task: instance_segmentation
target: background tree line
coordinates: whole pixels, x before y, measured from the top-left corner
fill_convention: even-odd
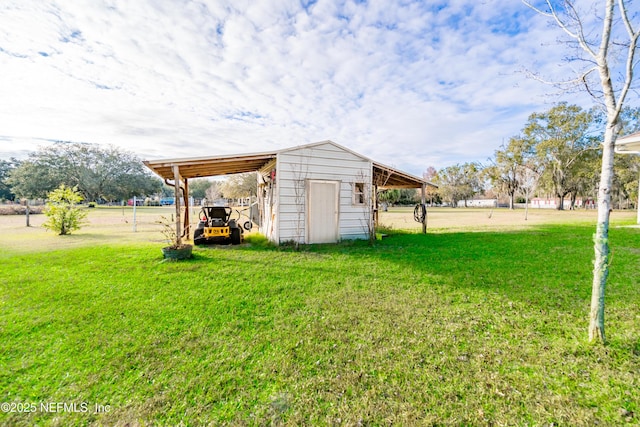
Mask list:
[[[132,153],[111,146],[107,147],[84,143],[57,142],[29,154],[28,159],[20,160],[13,158],[9,160],[0,160],[0,200],[31,199],[46,199],[48,194],[62,185],[71,188],[76,187],[85,201],[104,202],[118,202],[136,196],[140,197],[153,196],[173,196],[173,190],[144,166],[141,159]],[[190,195],[195,198],[213,200],[223,197],[232,198],[248,197],[256,194],[256,180],[255,173],[232,175],[224,181],[212,181],[203,178],[190,181]]]
[[[601,166],[604,114],[600,109],[585,110],[578,106],[561,102],[545,112],[531,114],[520,133],[498,148],[485,166],[477,162],[452,165],[436,171],[433,167],[424,174],[425,178],[439,185],[431,199],[441,201],[456,207],[459,201],[467,200],[482,194],[510,200],[509,205],[512,209],[518,196],[527,201],[535,195],[554,197],[557,201],[557,209],[566,209],[564,202],[568,197],[571,209],[578,198],[593,199],[597,197]],[[638,198],[638,178],[640,171],[640,156],[620,155],[615,157],[612,196],[616,206],[621,207],[635,205]],[[621,134],[629,134],[640,130],[640,108],[625,108],[622,113],[622,125]]]
[[[162,182],[148,171],[139,158],[132,153],[113,147],[102,147],[93,144],[61,142],[57,142],[49,146],[42,147],[32,153],[24,160],[3,161],[1,176],[2,187],[5,191],[1,197],[11,200],[16,198],[27,199],[45,199],[49,193],[61,186],[76,187],[85,201],[108,202],[119,201],[135,196],[143,196],[161,191]]]

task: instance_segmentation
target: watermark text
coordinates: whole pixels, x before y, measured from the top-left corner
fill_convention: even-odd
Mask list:
[[[20,402],[0,402],[0,412],[7,413],[33,413],[37,412],[46,413],[107,413],[111,411],[111,406],[107,404],[103,404],[83,402],[64,402],[47,401],[38,403]]]

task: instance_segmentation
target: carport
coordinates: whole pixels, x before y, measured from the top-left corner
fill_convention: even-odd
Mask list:
[[[189,208],[182,211],[181,206],[188,206],[189,180],[196,178],[251,172],[258,172],[269,178],[269,174],[275,174],[277,168],[279,179],[285,180],[285,161],[280,166],[280,160],[286,156],[298,155],[304,152],[327,153],[331,152],[339,156],[359,159],[367,165],[366,178],[370,191],[376,191],[380,189],[422,188],[422,202],[424,206],[426,186],[431,184],[420,178],[371,160],[331,141],[320,142],[276,151],[257,153],[201,157],[151,160],[144,161],[145,165],[164,180],[166,184],[174,188],[176,212],[176,231],[178,236],[189,238],[191,232],[190,227]],[[327,171],[320,177],[311,175],[306,178],[315,182],[325,182],[334,174],[339,174],[343,182],[342,192],[345,193],[344,186],[346,165],[336,166],[338,160],[321,157],[322,167]],[[371,210],[373,216],[370,221],[377,222],[377,201],[374,196]],[[426,215],[422,225],[423,232],[426,233]],[[299,157],[308,163],[310,157]],[[339,157],[341,161],[347,161]]]
[[[276,157],[276,153],[270,152],[268,153],[258,153],[239,155],[231,155],[204,157],[146,160],[142,162],[155,173],[163,179],[166,184],[174,188],[176,215],[176,235],[187,239],[190,235],[190,218],[189,209],[184,209],[184,215],[181,215],[181,205],[187,207],[189,190],[188,183],[190,179],[213,176],[218,176],[241,173],[255,172]]]

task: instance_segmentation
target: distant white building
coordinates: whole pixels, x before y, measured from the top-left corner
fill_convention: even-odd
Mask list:
[[[489,208],[493,208],[498,207],[498,199],[471,199],[473,200],[458,201],[457,207],[474,207]]]
[[[559,198],[541,198],[537,197],[533,198],[529,201],[529,205],[531,208],[550,209],[557,209]],[[578,208],[592,209],[596,207],[595,201],[592,199],[588,199],[576,198],[575,207]],[[571,205],[571,199],[564,199],[563,205],[565,209],[569,209]]]

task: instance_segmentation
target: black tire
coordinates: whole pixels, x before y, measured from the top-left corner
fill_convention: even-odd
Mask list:
[[[241,231],[240,229],[236,227],[237,228],[233,228],[230,230],[231,238],[231,242],[233,245],[237,245],[241,243]]]

